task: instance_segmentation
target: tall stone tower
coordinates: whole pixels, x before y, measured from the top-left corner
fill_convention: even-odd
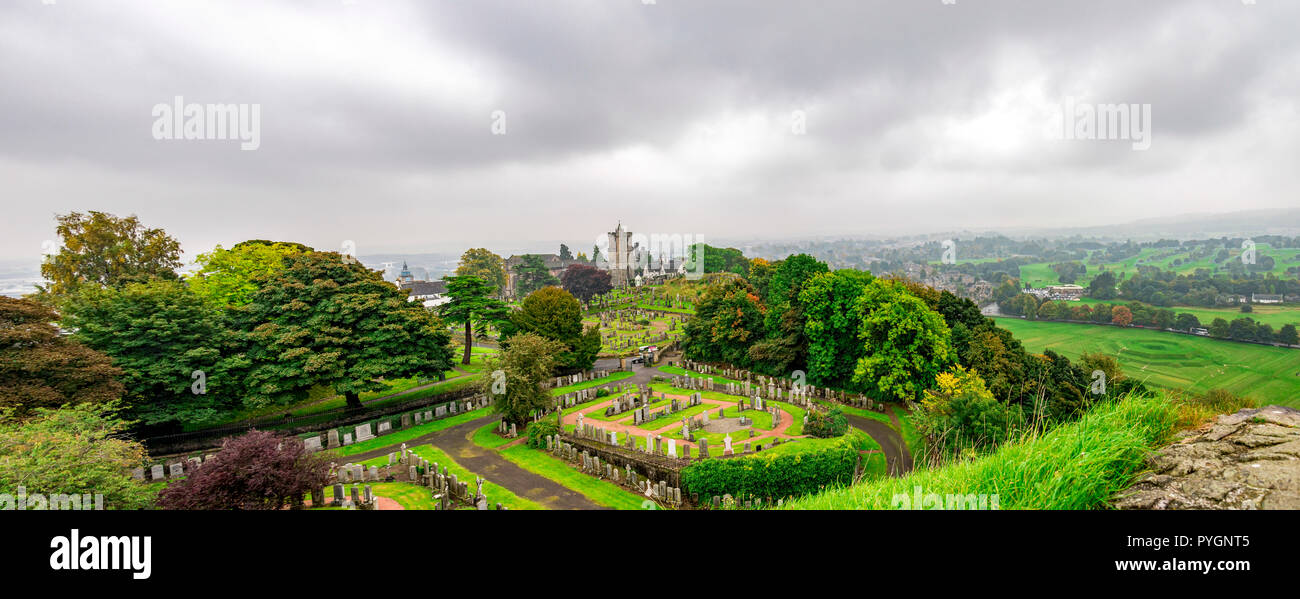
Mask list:
[[[612,287],[625,287],[629,285],[634,266],[632,255],[635,248],[631,242],[632,233],[624,230],[620,222],[615,231],[608,233],[607,256],[611,278]]]

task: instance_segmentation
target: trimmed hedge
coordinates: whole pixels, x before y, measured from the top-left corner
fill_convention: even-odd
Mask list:
[[[816,493],[828,488],[851,483],[860,456],[850,434],[832,445],[808,452],[790,453],[759,453],[752,456],[726,459],[708,459],[681,470],[681,484],[686,492],[698,494],[702,503],[707,503],[706,498],[730,494],[735,497],[780,498]]]

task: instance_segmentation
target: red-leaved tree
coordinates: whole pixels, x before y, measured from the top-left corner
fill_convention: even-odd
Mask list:
[[[577,264],[572,264],[563,271],[560,277],[563,288],[581,301],[589,301],[593,296],[607,293],[612,289],[610,272],[592,266]]]
[[[220,451],[181,481],[172,483],[159,494],[158,507],[174,510],[275,510],[291,504],[291,500],[323,487],[329,482],[329,464],[326,458],[308,451],[299,439],[270,432],[253,430],[243,436],[227,439]]]

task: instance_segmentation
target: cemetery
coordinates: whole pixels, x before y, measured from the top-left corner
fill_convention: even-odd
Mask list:
[[[834,438],[812,438],[803,430],[810,417],[840,406],[882,418],[886,406],[869,399],[731,367],[682,361],[654,368],[648,380],[626,381],[636,370],[595,370],[555,377],[548,382],[554,405],[533,414],[531,423],[551,423],[550,433],[533,439],[531,429],[492,418],[491,399],[481,394],[298,436],[308,451],[329,453],[331,483],[303,498],[302,505],[314,509],[379,509],[490,510],[549,509],[459,465],[454,457],[433,444],[408,442],[449,428],[472,424],[471,442],[546,478],[564,481],[565,487],[600,498],[598,505],[620,509],[740,509],[779,505],[802,488],[745,478],[793,459],[826,466],[809,468],[809,489],[826,482],[883,474],[883,456],[873,439],[857,431]],[[639,346],[674,342],[688,314],[655,311],[682,305],[652,288],[631,288],[625,306],[589,314],[585,320],[602,328],[603,351],[635,355]],[[178,480],[200,466],[211,454],[179,457],[136,469],[136,479],[150,481]],[[374,451],[394,448],[377,458]]]

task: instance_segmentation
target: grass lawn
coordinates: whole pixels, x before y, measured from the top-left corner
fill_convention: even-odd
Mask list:
[[[1084,352],[1099,352],[1117,357],[1126,375],[1156,386],[1199,393],[1218,387],[1255,400],[1262,405],[1277,404],[1300,408],[1300,350],[1241,343],[1148,330],[999,318],[997,324],[1013,333],[1030,352],[1052,349],[1073,360]]]
[[[445,429],[486,416],[491,413],[491,406],[424,423],[362,442],[345,446],[332,451],[338,456],[343,457],[362,453],[407,442],[427,434]]]
[[[530,448],[525,443],[499,451],[501,456],[522,468],[582,494],[597,504],[614,509],[633,510],[643,509],[642,504],[645,498],[626,490],[611,482],[595,478],[578,471],[562,460],[547,455],[544,451]]]
[[[903,440],[909,451],[914,456],[922,453],[924,444],[917,432],[910,419],[911,415],[904,409],[894,405],[891,409],[899,419],[901,427],[901,433]],[[915,466],[919,467],[921,466],[918,462]]]
[[[508,439],[499,435],[496,430],[499,425],[498,422],[492,422],[481,427],[475,431],[471,438],[472,442],[481,447],[492,449],[502,446],[513,441],[513,439]]]
[[[470,482],[471,494],[474,488],[475,474],[467,470],[454,461],[449,455],[437,448],[427,444],[411,448],[416,454],[447,469],[450,474],[455,474],[461,482]],[[511,510],[540,510],[545,508],[536,502],[520,497],[489,480],[483,484],[483,491],[492,507],[499,502]],[[387,466],[387,456],[382,456],[361,463],[367,467],[371,465]]]

